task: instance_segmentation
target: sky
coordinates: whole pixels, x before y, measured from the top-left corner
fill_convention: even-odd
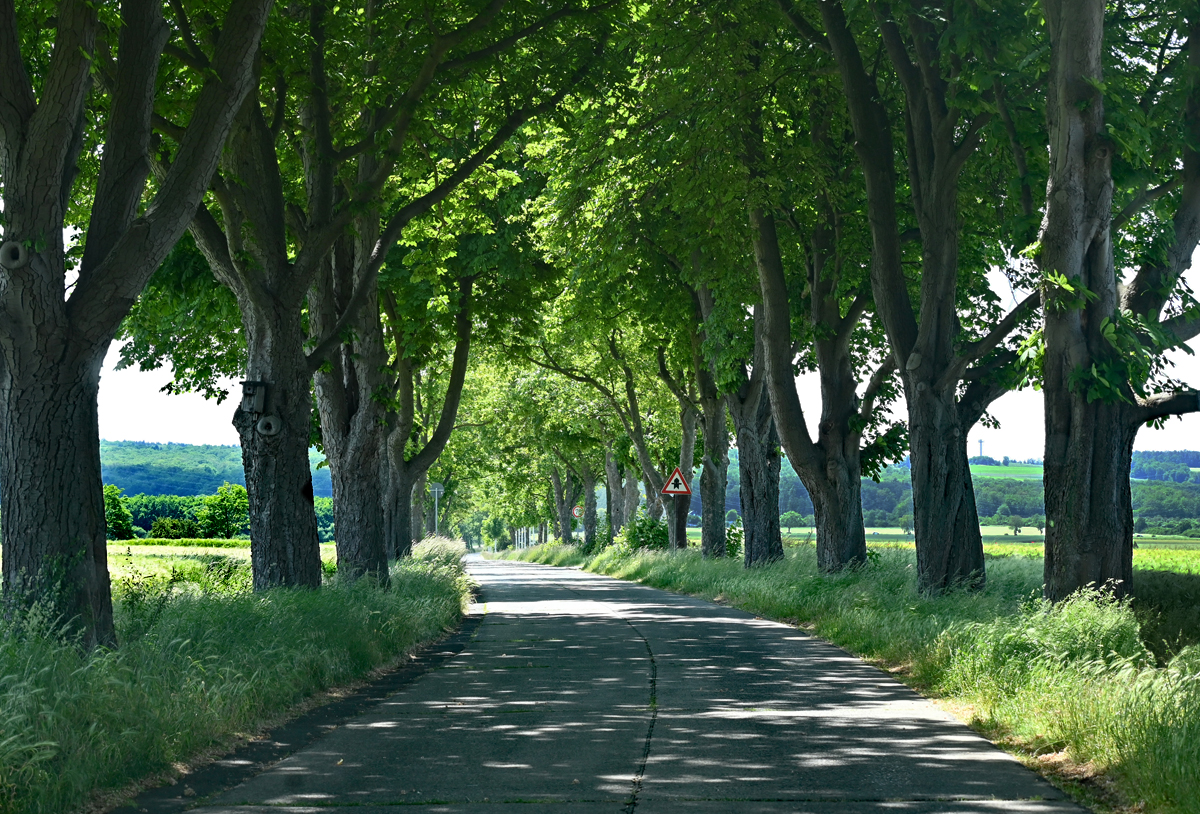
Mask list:
[[[171,380],[169,369],[143,372],[136,369],[114,370],[120,352],[114,342],[102,371],[99,394],[99,426],[101,439],[234,445],[239,441],[231,422],[239,391],[236,382],[230,382],[232,395],[220,405],[197,394],[168,395],[160,389]],[[1007,394],[994,402],[988,412],[1000,422],[997,430],[978,425],[969,433],[968,454],[979,455],[981,440],[983,454],[999,459],[1006,456],[1016,460],[1042,459],[1044,442],[1042,393],[1028,389]],[[1163,429],[1142,428],[1138,433],[1135,450],[1200,449],[1200,413],[1181,418],[1170,418]],[[797,380],[797,388],[809,427],[813,427],[820,414],[820,400],[816,375],[807,375]],[[1169,354],[1175,365],[1173,377],[1200,387],[1200,354],[1191,357],[1181,350]],[[992,286],[1010,306],[1022,293],[1012,292],[1002,274],[990,274]],[[1200,272],[1195,271],[1197,256],[1187,277],[1194,290],[1200,286]]]

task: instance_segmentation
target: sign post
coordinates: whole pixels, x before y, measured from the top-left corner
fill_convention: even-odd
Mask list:
[[[444,493],[444,485],[439,482],[432,482],[429,486],[430,490],[434,497],[435,501],[435,534],[438,534],[438,523],[439,519],[438,514],[438,503],[439,499]]]
[[[673,496],[673,510],[677,519],[679,515],[678,506],[678,501],[681,496],[691,496],[692,492],[679,467],[676,467],[666,481],[660,494]],[[682,545],[678,539],[675,542],[677,548],[686,548],[686,520],[682,529],[676,528],[677,538],[681,533],[683,537]]]

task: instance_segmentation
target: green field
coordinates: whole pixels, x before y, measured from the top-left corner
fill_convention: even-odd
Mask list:
[[[234,547],[222,546],[218,547],[199,545],[171,545],[174,541],[154,541],[153,545],[138,545],[125,542],[108,544],[108,565],[113,582],[138,574],[145,575],[162,575],[169,574],[173,566],[189,562],[208,563],[220,558],[227,558],[239,560],[249,560],[251,551],[248,545]],[[336,564],[336,548],[333,543],[320,545],[322,561],[329,564]]]
[[[969,466],[973,477],[987,477],[1040,480],[1043,476],[1043,467],[1039,465],[1021,464],[1010,464],[1009,466],[975,465]]]
[[[1200,574],[1200,539],[1174,536],[1137,535],[1135,539],[1134,564],[1138,570],[1167,571],[1182,574]],[[999,526],[982,526],[985,557],[1019,557],[1040,559],[1043,555],[1044,536],[1034,531],[1015,536],[1009,531]],[[868,548],[915,549],[913,537],[897,528],[867,528],[866,532]],[[796,529],[793,533],[783,532],[785,545],[791,547],[813,542],[813,529]],[[700,528],[688,528],[689,543],[698,547],[700,540]]]

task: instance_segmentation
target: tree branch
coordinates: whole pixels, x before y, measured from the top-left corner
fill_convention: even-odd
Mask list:
[[[868,421],[873,413],[876,400],[883,386],[896,370],[896,362],[893,354],[887,354],[882,364],[877,368],[864,391],[860,404],[859,417],[864,421]]]
[[[824,34],[809,23],[790,0],[777,0],[777,4],[796,30],[813,45],[826,53],[830,53],[831,49],[829,43]]]
[[[1193,391],[1157,394],[1145,399],[1138,399],[1138,408],[1134,413],[1134,423],[1140,424],[1154,419],[1200,411],[1200,393]]]
[[[1025,314],[1040,303],[1041,293],[1035,290],[1006,314],[1004,318],[983,338],[966,346],[946,368],[936,384],[937,389],[953,386],[961,379],[969,366],[995,349],[1012,331]]]
[[[1178,174],[1168,181],[1153,188],[1144,187],[1134,197],[1113,219],[1111,229],[1117,231],[1124,227],[1139,211],[1149,204],[1179,187],[1183,182],[1183,174]]]

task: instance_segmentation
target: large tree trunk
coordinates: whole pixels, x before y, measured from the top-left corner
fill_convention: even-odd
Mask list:
[[[421,541],[426,535],[427,486],[428,480],[427,471],[422,471],[416,476],[410,499],[411,511],[411,522],[410,533],[413,544]]]
[[[619,533],[624,524],[624,502],[620,467],[610,448],[605,451],[606,497],[606,511],[609,523],[609,538],[607,542],[611,543],[612,537]]]
[[[705,402],[703,408],[703,434],[704,452],[699,480],[699,487],[701,502],[701,552],[704,557],[724,557],[726,552],[725,498],[728,476],[728,457],[729,443],[724,399],[713,399],[711,403]]]
[[[1186,14],[1187,97],[1179,153],[1163,163],[1172,183],[1180,183],[1169,241],[1144,254],[1135,277],[1121,285],[1113,260],[1113,204],[1112,155],[1117,149],[1107,130],[1103,76],[1105,3],[1094,0],[1047,0],[1044,6],[1051,47],[1047,108],[1051,166],[1038,262],[1049,279],[1042,292],[1044,317],[1045,489],[1047,516],[1044,593],[1049,600],[1060,600],[1089,585],[1110,588],[1119,596],[1132,590],[1132,514],[1128,476],[1133,445],[1138,429],[1148,421],[1200,409],[1195,390],[1138,397],[1128,369],[1095,379],[1097,367],[1123,364],[1103,331],[1106,321],[1120,323],[1131,315],[1151,323],[1159,321],[1181,275],[1189,268],[1200,234],[1200,15],[1193,6]],[[1200,333],[1195,317],[1182,315],[1166,320],[1165,329],[1180,342]],[[1054,282],[1051,273],[1086,287],[1093,297],[1083,301]],[[1134,210],[1127,207],[1120,217],[1130,218]]]
[[[771,407],[765,392],[760,391],[762,395],[755,406],[745,405],[734,410],[740,478],[740,492],[743,526],[745,534],[744,561],[746,567],[772,562],[783,558],[783,549],[778,506],[781,463],[778,438],[771,413]]]
[[[572,511],[574,504],[574,489],[573,476],[567,471],[564,478],[558,467],[551,468],[551,477],[555,507],[556,521],[556,533],[560,543],[569,544],[573,541],[572,532]]]
[[[1129,476],[1133,445],[1139,423],[1131,419],[1129,405],[1094,401],[1088,404],[1082,394],[1046,389],[1045,507],[1048,520],[1045,545],[1044,590],[1046,598],[1057,601],[1088,585],[1111,588],[1117,596],[1127,595],[1132,587],[1133,523]]]
[[[956,186],[963,166],[979,142],[975,135],[963,137],[961,130],[978,130],[986,120],[978,116],[968,125],[947,89],[953,86],[938,73],[944,61],[934,27],[928,19],[910,15],[899,23],[882,7],[876,15],[889,59],[896,68],[905,97],[908,185],[922,243],[919,312],[914,312],[903,265],[897,205],[896,157],[892,141],[893,126],[872,72],[868,73],[839,1],[819,4],[830,48],[837,63],[855,133],[855,149],[863,170],[871,222],[873,252],[871,277],[876,313],[888,336],[893,361],[904,381],[909,421],[919,588],[934,593],[954,585],[983,586],[984,563],[965,446],[969,423],[960,417],[960,411],[976,419],[1002,388],[974,399],[980,405],[955,403],[959,387],[969,367],[985,350],[995,348],[1015,324],[1016,309],[964,357],[955,346],[961,329],[956,311],[960,228]],[[929,70],[916,68],[910,49],[935,66]]]
[[[74,365],[52,364],[42,355],[28,352],[12,356],[31,363],[20,368],[0,362],[0,505],[3,511],[3,574],[7,600],[22,604],[49,600],[56,612],[82,634],[85,646],[116,645],[106,552],[106,528],[99,453],[96,397],[106,344]]]
[[[581,462],[583,494],[584,503],[583,510],[583,525],[584,535],[583,544],[584,550],[590,552],[594,550],[596,543],[597,511],[596,491],[596,480],[595,473],[589,464],[585,462]]]
[[[248,411],[239,403],[232,422],[239,433],[249,501],[252,570],[255,591],[282,586],[318,587],[321,580],[321,562],[308,453],[311,424],[311,374],[304,351],[304,337],[299,309],[281,308],[267,313],[254,302],[241,303],[248,350],[248,380],[266,383],[266,396],[262,412]]]
[[[624,507],[623,511],[624,523],[627,525],[633,522],[637,515],[641,502],[641,489],[635,467],[626,467],[624,475],[625,479],[625,486],[623,492]]]
[[[689,406],[681,409],[681,444],[679,467],[685,478],[690,480],[693,478],[695,446],[699,416],[696,410]],[[687,520],[690,509],[690,498],[686,496],[676,496],[669,499],[669,536],[672,550],[687,548]]]
[[[1071,376],[1076,370],[1087,369],[1098,355],[1100,319],[1116,312],[1117,293],[1109,231],[1113,190],[1110,172],[1112,147],[1105,129],[1103,94],[1097,88],[1102,79],[1104,4],[1101,0],[1077,2],[1047,2],[1045,15],[1052,44],[1047,109],[1051,156],[1046,212],[1042,226],[1040,265],[1047,271],[1077,279],[1099,298],[1092,305],[1061,305],[1061,293],[1050,289],[1044,297],[1046,351],[1044,356],[1046,541],[1044,595],[1056,601],[1093,582],[1099,587],[1111,582],[1120,595],[1132,586],[1132,524],[1128,478],[1134,432],[1126,426],[1121,405],[1088,400]]]
[[[387,579],[387,551],[385,546],[384,485],[386,481],[384,437],[385,408],[377,396],[384,384],[380,373],[386,362],[374,279],[365,305],[361,307],[352,338],[334,351],[328,364],[315,374],[316,399],[321,423],[322,441],[331,472],[339,575],[350,580],[368,574],[383,582]],[[361,238],[353,255],[347,241],[340,241],[327,268],[316,279],[310,299],[310,334],[319,337],[329,334],[348,303],[356,276],[354,257],[369,254],[370,245],[363,245]]]
[[[914,501],[914,519],[919,589],[924,592],[936,593],[955,587],[982,588],[985,577],[982,541],[968,462],[965,428],[961,427],[953,390],[940,399],[925,391],[909,392],[908,404],[911,472]]]

